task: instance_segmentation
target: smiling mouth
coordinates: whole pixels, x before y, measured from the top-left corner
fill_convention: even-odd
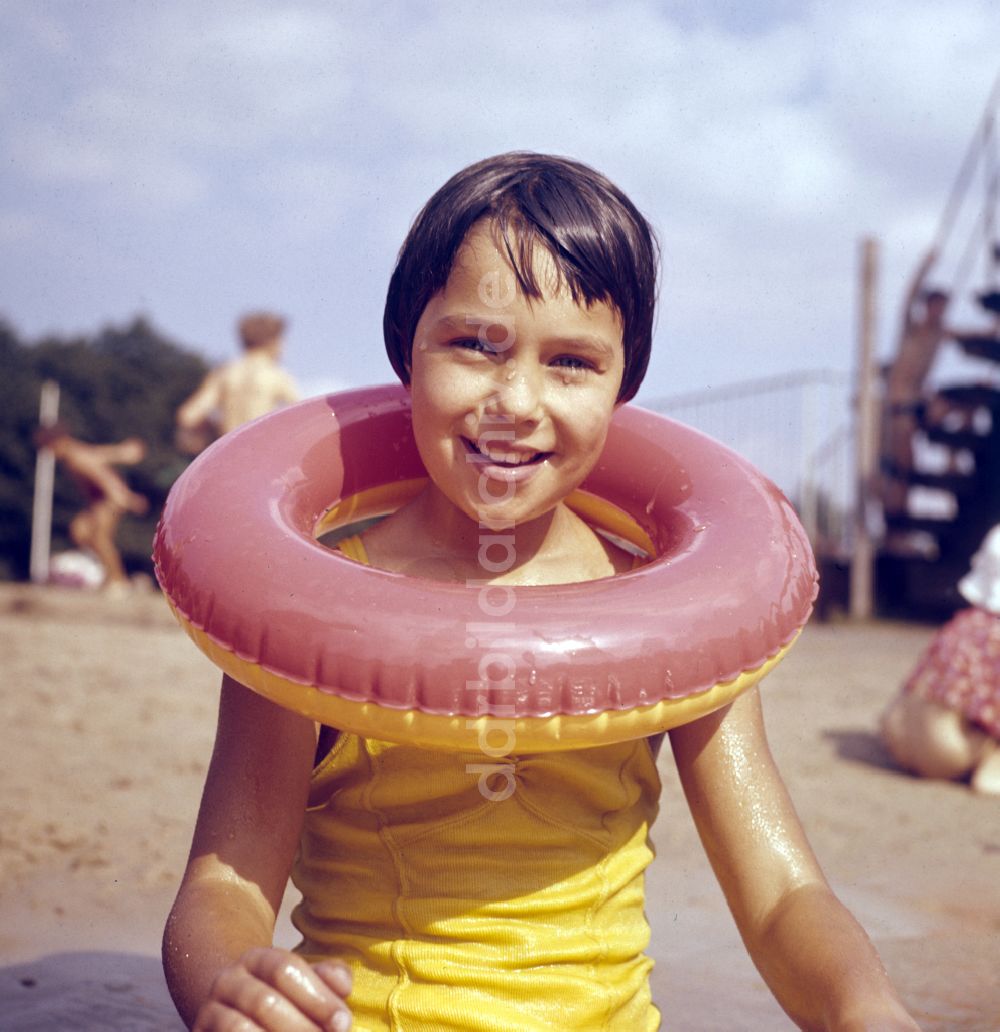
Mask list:
[[[544,461],[551,456],[552,452],[514,452],[506,449],[493,447],[479,447],[472,440],[463,437],[462,440],[470,454],[470,458],[486,461],[494,465],[511,469],[538,464]]]

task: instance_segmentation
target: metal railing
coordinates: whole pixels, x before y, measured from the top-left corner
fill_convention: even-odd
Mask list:
[[[640,399],[639,404],[696,428],[737,451],[773,480],[794,504],[815,547],[842,554],[849,550],[855,511],[854,424],[850,393],[852,380],[849,373],[823,370],[798,372],[653,399]]]

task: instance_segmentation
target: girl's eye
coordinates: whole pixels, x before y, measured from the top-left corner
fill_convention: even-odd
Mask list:
[[[490,342],[477,338],[461,338],[451,342],[452,346],[465,350],[476,351],[491,355],[497,352]]]
[[[560,368],[574,370],[585,370],[593,368],[591,364],[585,360],[577,356],[569,355],[565,355],[557,358],[553,361],[553,365]]]

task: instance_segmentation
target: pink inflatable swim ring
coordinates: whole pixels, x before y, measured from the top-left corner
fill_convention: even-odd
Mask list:
[[[499,726],[519,752],[586,747],[658,733],[721,707],[753,685],[781,659],[810,615],[817,578],[808,540],[789,502],[775,486],[740,456],[696,431],[633,405],[616,412],[601,460],[571,503],[592,525],[654,556],[645,566],[609,578],[573,584],[523,587],[479,586],[426,580],[363,566],[316,539],[329,531],[390,510],[418,490],[427,477],[413,441],[408,393],[397,386],[362,389],[305,401],[261,418],[223,437],[197,458],[173,486],[157,531],[154,550],[156,576],[181,625],[215,663],[250,688],[317,721],[372,737],[464,750]]]

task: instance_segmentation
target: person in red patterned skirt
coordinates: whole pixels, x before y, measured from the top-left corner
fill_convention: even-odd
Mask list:
[[[882,736],[896,761],[906,769],[922,776],[936,778],[959,778],[971,773],[971,787],[983,793],[1000,794],[1000,524],[992,529],[973,558],[970,572],[959,582],[958,589],[971,606],[961,610],[937,632],[881,721]]]

